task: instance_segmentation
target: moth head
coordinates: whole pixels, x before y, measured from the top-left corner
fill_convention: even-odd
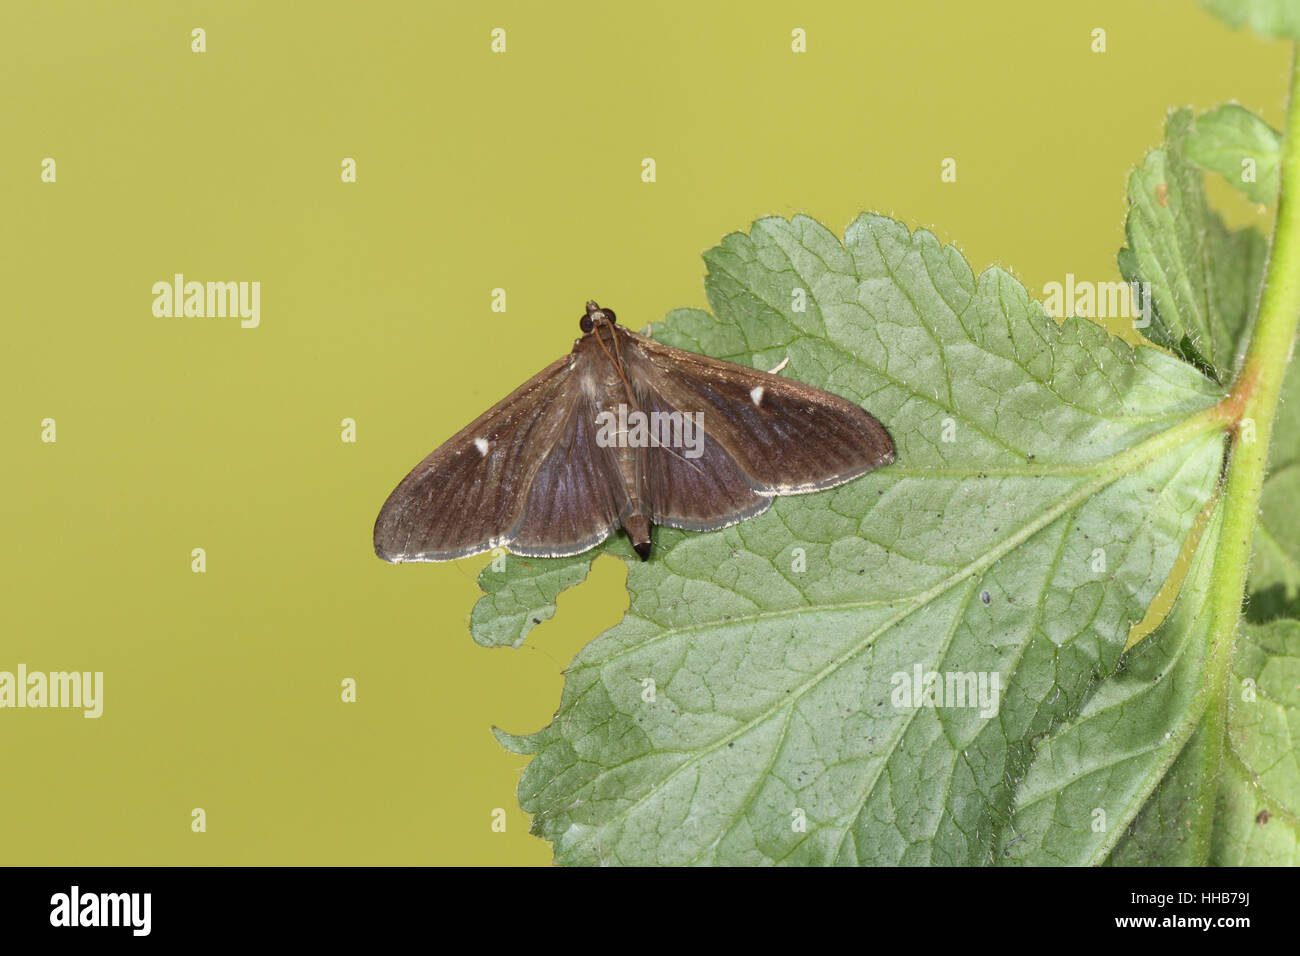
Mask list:
[[[602,309],[595,301],[587,301],[586,306],[586,311],[580,319],[580,328],[585,333],[590,333],[598,325],[605,322],[612,324],[616,321],[615,312],[611,309]]]

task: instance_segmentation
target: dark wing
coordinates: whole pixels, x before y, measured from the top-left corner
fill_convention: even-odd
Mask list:
[[[534,473],[523,510],[505,543],[516,554],[541,557],[560,557],[579,553],[595,546],[618,528],[620,514],[628,499],[613,448],[600,446],[596,439],[596,409],[588,395],[576,386],[565,393],[571,404],[563,416],[564,424],[551,450]]]
[[[894,445],[885,427],[864,409],[844,399],[804,383],[666,346],[628,331],[624,353],[627,372],[643,408],[701,413],[705,437],[702,456],[692,459],[680,448],[653,448],[643,457],[652,521],[671,526],[698,529],[727,526],[761,511],[772,496],[810,492],[833,487],[894,461]],[[701,494],[701,486],[710,483],[718,490]],[[741,482],[751,495],[741,493]]]
[[[708,530],[724,527],[760,513],[770,507],[772,498],[757,491],[733,457],[706,432],[694,444],[688,434],[682,446],[652,446],[639,449],[639,466],[647,499],[645,503],[651,519],[656,524],[689,530]],[[662,395],[652,388],[637,388],[638,405],[645,413],[682,414],[679,410],[669,405]]]
[[[394,490],[379,513],[374,530],[375,553],[390,562],[441,561],[473,555],[503,545],[517,554],[554,557],[579,553],[599,543],[616,528],[621,502],[617,485],[610,481],[610,451],[595,442],[595,411],[576,381],[573,356],[565,356],[538,374],[429,455]]]

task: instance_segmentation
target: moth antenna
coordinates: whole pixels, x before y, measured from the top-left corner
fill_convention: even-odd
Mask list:
[[[660,443],[652,434],[651,439],[654,447],[662,448],[677,457],[685,464],[702,474],[702,470],[693,462],[674,450],[671,446]]]
[[[612,338],[617,366],[621,371],[624,367],[621,352],[618,342],[618,337],[615,333]]]
[[[612,364],[616,371],[625,388],[629,401],[634,408],[638,407],[629,382],[624,373],[622,364],[621,357],[616,361],[614,357],[604,343],[598,331],[596,332],[596,341]],[[617,338],[616,333],[610,333],[614,336],[615,348],[617,352]]]
[[[780,372],[790,361],[788,354],[775,368],[769,370],[768,374],[772,374],[774,375]]]

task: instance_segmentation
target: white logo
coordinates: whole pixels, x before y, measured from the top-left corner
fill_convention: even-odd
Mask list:
[[[51,898],[50,925],[57,927],[131,927],[134,936],[148,936],[151,929],[151,893],[81,893],[78,886],[73,885],[69,893],[56,893]]]
[[[240,317],[242,328],[256,328],[260,322],[260,281],[210,281],[206,282],[186,281],[183,273],[175,273],[171,282],[161,281],[154,283],[151,290],[155,298],[152,307],[153,315],[160,318],[211,318]]]
[[[27,665],[20,663],[16,672],[0,671],[0,708],[83,708],[85,718],[99,718],[103,711],[103,672],[56,672],[28,671]]]

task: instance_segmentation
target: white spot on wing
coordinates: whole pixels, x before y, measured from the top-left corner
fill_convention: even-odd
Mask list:
[[[476,438],[474,443],[480,454],[482,456],[486,457],[490,447],[489,442],[483,438]]]
[[[764,392],[764,388],[761,386],[757,386],[750,391],[750,396],[753,402],[756,406],[760,405]]]

